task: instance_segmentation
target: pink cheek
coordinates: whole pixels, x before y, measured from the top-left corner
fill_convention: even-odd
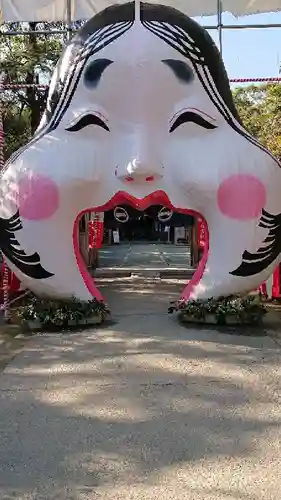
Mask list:
[[[224,180],[220,185],[217,194],[218,207],[222,214],[232,219],[241,220],[247,220],[257,218],[260,214],[266,202],[266,191],[264,186],[260,180],[254,176],[245,174],[231,176]]]
[[[59,207],[59,190],[57,186],[49,177],[41,175],[34,175],[34,176],[21,179],[19,183],[19,190],[18,199],[20,215],[24,218],[30,220],[43,220],[52,217]]]

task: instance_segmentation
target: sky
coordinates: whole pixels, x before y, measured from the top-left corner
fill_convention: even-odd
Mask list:
[[[223,30],[223,57],[229,78],[245,78],[274,77],[279,76],[279,66],[281,66],[281,26],[280,28],[252,29]],[[224,25],[252,24],[281,24],[281,12],[275,13],[261,14],[242,17],[237,19],[232,15],[224,12],[222,21]],[[215,15],[202,18],[195,18],[201,24],[211,26],[216,24],[217,20]],[[209,30],[210,34],[219,46],[218,35],[216,30]]]

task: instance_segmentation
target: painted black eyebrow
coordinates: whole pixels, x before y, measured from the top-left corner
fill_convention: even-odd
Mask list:
[[[185,111],[177,117],[177,118],[171,127],[169,132],[171,133],[175,130],[181,125],[185,123],[194,123],[199,126],[209,130],[215,129],[218,127],[217,126],[204,119],[201,115],[191,111]]]
[[[78,119],[75,123],[66,128],[66,131],[71,132],[77,132],[90,125],[96,125],[100,127],[109,132],[110,131],[106,123],[98,116],[92,113],[87,113],[89,114],[84,115]]]
[[[84,75],[84,80],[85,86],[92,89],[97,87],[105,70],[113,63],[113,61],[108,59],[101,58],[93,61],[87,66]]]
[[[171,59],[166,59],[161,61],[170,68],[178,80],[183,83],[188,84],[192,82],[194,78],[194,74],[191,68],[188,64],[181,60]]]

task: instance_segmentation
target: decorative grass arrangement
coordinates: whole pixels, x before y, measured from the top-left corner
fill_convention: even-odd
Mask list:
[[[22,325],[27,327],[33,330],[38,329],[52,330],[85,325],[101,324],[110,313],[105,303],[100,302],[96,299],[89,301],[81,301],[73,297],[68,300],[54,300],[39,298],[35,296],[31,296],[17,309],[16,313]]]
[[[257,296],[249,295],[245,296],[237,296],[221,297],[216,299],[184,301],[180,301],[171,305],[168,313],[180,312],[180,318],[183,322],[187,322],[223,325],[258,325],[262,324],[264,316],[267,312],[265,307]]]

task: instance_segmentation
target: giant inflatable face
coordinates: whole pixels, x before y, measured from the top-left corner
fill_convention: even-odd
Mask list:
[[[230,294],[254,289],[271,274],[278,261],[281,247],[281,173],[279,164],[265,148],[243,128],[233,103],[227,77],[217,49],[206,31],[190,19],[172,8],[142,3],[138,13],[133,3],[108,8],[86,23],[67,48],[57,66],[51,85],[46,111],[39,128],[31,142],[11,158],[1,178],[2,196],[0,218],[1,247],[12,269],[27,287],[38,293],[53,296],[76,296],[82,299],[101,296],[87,272],[78,250],[78,215],[90,209],[104,210],[125,202],[141,210],[152,204],[169,206],[178,211],[202,214],[208,224],[209,246],[192,282],[184,290],[183,295],[201,298]]]

